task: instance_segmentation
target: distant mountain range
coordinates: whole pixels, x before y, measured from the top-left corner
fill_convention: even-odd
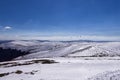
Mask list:
[[[106,41],[98,41],[82,40],[66,41],[52,41],[44,40],[46,41],[42,40],[6,40],[4,41],[0,41],[0,47],[4,49],[11,49],[20,50],[22,52],[29,52],[29,54],[24,55],[16,56],[10,59],[26,59],[39,58],[56,57],[111,57],[120,56],[120,42]],[[7,53],[7,55],[4,55],[4,57],[8,57],[8,54],[10,54],[10,53],[11,52]],[[4,54],[0,52],[0,55]]]

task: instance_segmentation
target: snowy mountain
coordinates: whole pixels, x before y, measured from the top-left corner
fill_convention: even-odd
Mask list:
[[[27,41],[21,40],[17,41],[18,40],[14,41],[10,41],[5,43],[5,42],[0,44],[0,48],[1,47],[6,49],[7,48],[15,49],[23,51],[28,51],[31,53],[24,56],[16,58],[19,59],[27,59],[38,58],[55,57],[111,57],[120,56],[120,42],[87,42],[81,41],[83,42],[75,41],[67,41],[69,42],[65,41],[66,42],[60,41],[45,41],[29,40],[25,40]]]
[[[13,41],[1,42],[0,47],[4,49],[9,49],[21,51],[30,52],[30,53],[23,56],[16,57],[15,56],[14,61],[0,62],[0,80],[120,80],[120,56],[120,42],[97,42],[71,41],[40,41],[36,40],[32,41],[31,40],[27,41],[20,40],[18,41]]]

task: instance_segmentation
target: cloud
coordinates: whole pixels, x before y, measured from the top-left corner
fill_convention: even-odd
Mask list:
[[[13,28],[10,26],[5,26],[4,29],[7,30],[11,30]]]

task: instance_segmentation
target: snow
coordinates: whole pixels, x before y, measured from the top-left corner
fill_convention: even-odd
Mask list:
[[[24,51],[28,51],[31,50],[31,54],[26,55],[21,57],[21,56],[17,58],[12,61],[4,62],[0,62],[0,75],[1,76],[1,74],[7,74],[1,77],[0,77],[0,80],[120,80],[120,55],[120,42],[58,42],[60,41],[54,42],[55,41],[50,42],[30,41],[12,41],[6,43],[0,44],[0,47],[7,48],[11,48],[20,50]],[[35,63],[27,65],[23,65],[11,66],[11,64],[20,63],[24,63],[35,60],[42,60],[44,59],[53,60],[59,63],[45,64],[39,63]],[[6,66],[2,65],[4,63],[12,63],[7,65],[10,67],[4,67]],[[22,73],[18,74],[17,71],[22,71]]]
[[[70,54],[69,56],[88,56],[99,55],[100,53],[105,54],[108,56],[112,56],[111,57],[115,56],[119,56],[120,54],[120,42],[107,42],[105,43],[95,43],[91,44],[91,48],[85,50],[80,52],[78,52],[74,54]],[[104,57],[104,56],[103,55],[103,57]]]
[[[120,70],[115,70],[117,71],[109,71],[102,73],[96,75],[91,78],[87,79],[90,80],[120,80]]]
[[[31,46],[32,44],[32,46],[37,44],[37,41],[12,41],[14,42],[9,42],[12,44],[25,46]]]
[[[110,57],[116,57],[120,55],[120,42],[112,42],[100,43],[96,43],[90,42],[92,43],[85,43],[78,42],[74,43],[63,43],[59,44],[59,47],[57,48],[56,49],[55,45],[50,47],[52,48],[48,50],[49,49],[46,49],[46,45],[43,45],[46,50],[41,50],[36,49],[36,52],[31,54],[29,54],[25,56],[22,58],[20,59],[28,59],[33,58],[48,57],[81,57],[85,56],[90,57],[88,56],[94,57],[102,55],[102,57],[107,57],[105,56]],[[38,48],[41,49],[41,47]],[[55,44],[57,44],[56,42]]]
[[[100,76],[106,75],[105,74],[105,72],[109,72],[111,73],[109,74],[113,74],[111,72],[115,72],[117,71],[120,70],[120,63],[119,65],[120,61],[118,60],[82,60],[78,58],[48,58],[54,60],[55,60],[60,63],[48,64],[40,64],[42,63],[36,64],[26,65],[22,66],[10,67],[6,68],[2,67],[0,69],[0,74],[3,73],[12,72],[16,72],[14,71],[20,70],[24,72],[20,74],[18,74],[12,73],[3,77],[0,77],[0,80],[89,80],[87,79],[94,80],[98,80],[93,78],[95,78],[99,75],[97,74],[101,74]],[[102,80],[111,80],[110,79],[105,79],[107,78],[103,79],[99,79]],[[34,75],[28,73],[33,72],[34,72]],[[120,79],[119,75],[117,80],[119,80]],[[25,60],[21,61],[24,62],[24,61]],[[116,73],[114,73],[114,74],[115,75]],[[20,62],[19,60],[18,62]],[[118,71],[117,74],[118,73],[119,73]],[[26,74],[27,73],[29,74]]]
[[[120,56],[120,42],[64,42],[56,41],[58,42],[52,41],[46,42],[48,41],[43,42],[32,40],[34,41],[30,40],[32,41],[14,41],[6,43],[0,44],[0,47],[7,48],[11,48],[20,50],[25,51],[30,51],[31,54],[25,55],[27,56],[16,58],[19,59],[26,59],[37,58],[56,57],[84,57],[82,56],[87,57],[85,56],[89,57],[91,56],[92,57],[100,57],[98,56],[107,57],[115,57]]]

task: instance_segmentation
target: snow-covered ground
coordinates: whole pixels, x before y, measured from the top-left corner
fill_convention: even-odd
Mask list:
[[[120,80],[120,42],[57,42],[51,41],[53,42],[47,41],[43,42],[37,41],[12,41],[6,43],[0,44],[0,47],[16,49],[24,51],[30,51],[31,54],[26,54],[28,55],[18,57],[13,60],[15,61],[1,62],[0,63],[0,80]],[[44,60],[48,60],[47,62],[44,62]],[[52,61],[53,62],[49,62],[49,60]]]
[[[16,59],[29,59],[38,58],[55,57],[116,57],[120,56],[120,42],[63,42],[57,41],[59,42],[51,41],[44,42],[36,41],[11,41],[11,42],[0,44],[0,47],[7,48],[11,48],[20,50],[25,51],[30,51],[31,54],[26,55],[18,58]]]
[[[116,80],[120,80],[120,64],[120,60],[82,60],[78,58],[49,58],[50,60],[54,60],[59,63],[45,64],[37,63],[26,65],[19,66],[21,65],[16,66],[6,67],[3,65],[0,66],[0,75],[4,73],[8,73],[10,74],[0,77],[0,80]],[[14,62],[25,63],[27,61],[31,61],[29,60],[23,60],[21,61],[16,61],[12,62],[14,65]],[[6,62],[9,63],[11,62]],[[112,76],[112,79],[111,78]]]

